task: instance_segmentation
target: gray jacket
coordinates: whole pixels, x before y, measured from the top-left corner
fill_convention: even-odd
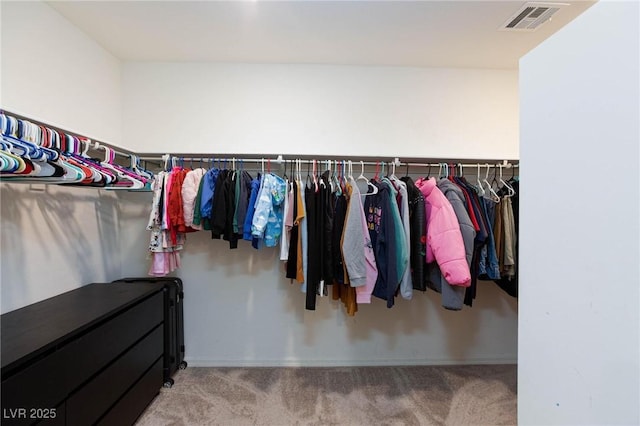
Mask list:
[[[476,232],[469,216],[463,191],[454,183],[445,178],[438,181],[437,186],[444,194],[451,204],[453,208],[459,223],[465,248],[467,262],[471,267]],[[452,310],[461,310],[464,302],[466,287],[456,286],[450,285],[445,279],[441,273],[436,261],[427,265],[428,271],[428,286],[442,294],[442,306],[447,309]]]

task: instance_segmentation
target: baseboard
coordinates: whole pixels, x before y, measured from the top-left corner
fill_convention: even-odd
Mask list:
[[[504,358],[460,359],[402,359],[380,360],[289,360],[225,360],[205,359],[185,358],[189,366],[198,367],[355,367],[378,366],[402,366],[431,365],[435,366],[444,365],[484,365],[507,364],[517,364],[517,358],[509,357]]]

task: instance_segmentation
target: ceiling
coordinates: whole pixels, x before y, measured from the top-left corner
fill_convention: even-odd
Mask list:
[[[591,6],[593,1],[569,0],[570,6],[560,9],[552,19],[533,32],[506,32],[496,30],[523,5],[523,1],[274,1],[49,1],[50,5],[118,58],[127,61],[167,61],[255,63],[294,63],[317,64],[517,69],[518,59]]]

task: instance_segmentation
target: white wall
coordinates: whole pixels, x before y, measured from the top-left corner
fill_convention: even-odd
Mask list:
[[[2,53],[0,105],[8,110],[108,142],[121,143],[121,85],[119,61],[43,2],[1,2],[0,4],[1,18]],[[46,191],[32,191],[28,185],[0,183],[0,214],[1,244],[0,248],[1,312],[7,312],[89,283],[117,278],[120,274],[119,233],[117,214],[118,203],[115,195],[93,189],[46,187]]]
[[[267,154],[315,154],[357,156],[472,158],[518,158],[518,100],[517,70],[434,69],[305,65],[245,65],[193,63],[125,63],[123,72],[124,120],[125,146],[140,152],[183,152]]]
[[[518,399],[519,423],[525,425],[639,424],[640,377],[639,328],[639,155],[639,6],[637,2],[617,2],[601,1],[522,59],[520,66],[521,132],[521,195],[519,356]]]
[[[2,1],[0,5],[1,11],[1,46],[2,54],[0,104],[2,108],[106,142],[119,145],[122,140],[121,70],[119,61],[79,29],[45,3],[38,1],[18,2]]]
[[[3,182],[0,186],[0,252],[1,312],[4,313],[39,301],[92,282],[103,282],[117,279],[121,274],[119,211],[119,203],[116,194],[93,188],[67,188],[51,185],[8,184]]]

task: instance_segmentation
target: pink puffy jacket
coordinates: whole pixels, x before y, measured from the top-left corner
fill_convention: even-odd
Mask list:
[[[416,181],[416,185],[424,196],[426,212],[426,225],[427,247],[426,262],[430,263],[435,260],[438,264],[445,279],[449,284],[468,287],[471,281],[470,270],[466,258],[466,253],[464,243],[455,211],[446,197],[436,185],[436,179],[420,179]]]

